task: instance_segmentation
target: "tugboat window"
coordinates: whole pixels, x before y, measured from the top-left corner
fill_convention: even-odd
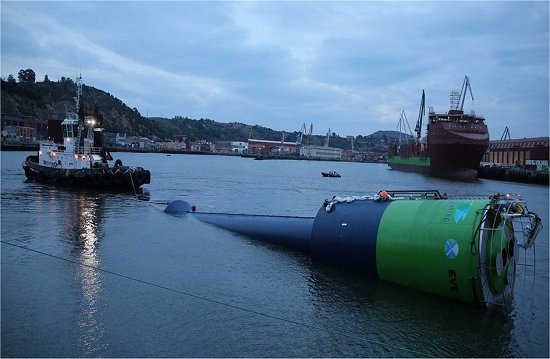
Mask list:
[[[64,125],[63,126],[63,137],[70,137],[68,138],[75,137],[75,136],[78,130],[78,125],[76,124],[66,124]]]
[[[63,128],[63,133],[64,131],[63,137],[73,137],[72,134],[72,126],[70,125],[64,125]]]

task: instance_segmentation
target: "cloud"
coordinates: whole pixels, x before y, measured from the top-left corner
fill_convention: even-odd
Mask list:
[[[77,53],[80,58],[86,78],[93,80],[107,78],[114,82],[127,93],[150,93],[154,91],[148,84],[155,82],[164,82],[166,92],[176,93],[178,98],[188,98],[202,106],[227,95],[230,90],[227,84],[220,80],[181,72],[176,73],[148,64],[144,64],[105,48],[91,40],[86,36],[65,25],[51,17],[30,11],[8,11],[7,17],[12,24],[25,24],[22,28],[29,36],[29,40],[46,51],[46,55],[51,54],[50,49],[66,48]],[[58,60],[53,60],[45,56],[43,59],[52,66],[70,68],[70,58],[64,64]]]
[[[548,128],[548,3],[540,2],[157,2],[25,3],[2,3],[2,76],[22,68],[34,68],[36,72],[64,76],[78,65],[87,83],[110,92],[141,112],[170,117],[176,115],[257,124],[288,131],[310,122],[323,133],[329,127],[339,134],[366,134],[396,126],[401,111],[416,115],[422,89],[426,90],[426,102],[438,112],[448,110],[450,89],[459,88],[465,75],[470,75],[475,102],[466,104],[486,117],[492,136],[507,125],[520,136],[539,132],[521,125],[528,122],[533,127]]]

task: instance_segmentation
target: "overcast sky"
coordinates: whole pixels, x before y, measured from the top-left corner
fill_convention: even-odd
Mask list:
[[[32,68],[41,82],[46,74],[52,80],[59,80],[62,76],[74,79],[77,73],[82,73],[84,83],[110,93],[145,116],[207,118],[221,122],[240,122],[288,131],[298,131],[304,123],[313,125],[315,134],[325,134],[329,129],[339,135],[367,135],[379,130],[396,130],[401,110],[405,111],[413,129],[416,122],[422,89],[426,90],[426,104],[439,113],[449,110],[449,91],[461,88],[465,75],[469,75],[474,101],[467,97],[463,108],[486,118],[492,140],[499,139],[507,125],[513,138],[549,136],[549,2],[472,1],[340,2],[151,2],[137,1],[51,2],[1,1],[1,75],[5,80],[10,73],[16,78],[20,69]]]

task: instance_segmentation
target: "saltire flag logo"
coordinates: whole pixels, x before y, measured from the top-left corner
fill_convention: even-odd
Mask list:
[[[457,257],[459,252],[459,247],[457,241],[453,239],[450,239],[446,241],[445,246],[445,254],[448,258],[453,259]]]

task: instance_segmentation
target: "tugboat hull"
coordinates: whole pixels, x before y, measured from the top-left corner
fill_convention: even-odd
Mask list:
[[[33,156],[29,156],[22,165],[25,175],[28,179],[43,183],[47,183],[64,186],[92,188],[120,191],[136,191],[141,185],[150,183],[151,177],[150,171],[140,167],[121,166],[100,168],[67,169],[59,167],[49,167],[40,165],[32,160]]]

